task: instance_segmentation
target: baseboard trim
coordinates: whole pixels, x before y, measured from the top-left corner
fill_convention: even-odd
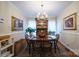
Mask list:
[[[78,55],[74,52],[76,51],[74,51],[68,47],[60,41],[59,42],[66,50],[70,51],[71,54],[72,52],[72,56],[69,57],[77,57]]]

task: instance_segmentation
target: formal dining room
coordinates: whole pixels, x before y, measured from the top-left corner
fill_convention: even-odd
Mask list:
[[[78,57],[79,55],[79,23],[79,5],[79,1],[0,1],[0,57]]]

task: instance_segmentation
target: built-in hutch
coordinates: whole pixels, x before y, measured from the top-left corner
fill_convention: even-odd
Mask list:
[[[14,39],[10,37],[12,36],[8,35],[2,35],[4,36],[0,36],[0,57],[9,57],[14,56]]]
[[[40,19],[36,18],[36,34],[38,39],[46,40],[48,36],[48,20],[46,19],[42,20],[44,19]]]

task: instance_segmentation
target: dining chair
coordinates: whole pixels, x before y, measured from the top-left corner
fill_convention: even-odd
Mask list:
[[[54,49],[56,54],[57,50],[60,52],[59,48],[57,44],[58,44],[59,36],[59,34],[56,34],[56,39],[54,41]]]
[[[46,41],[44,41],[43,48],[47,48],[50,53],[52,54],[52,45],[50,40],[49,39]]]
[[[31,50],[30,38],[28,37],[31,37],[27,34],[25,34],[25,39],[27,43],[26,46],[27,51],[28,50],[30,56]]]
[[[48,37],[46,38],[48,39],[43,39],[42,42],[42,47],[41,47],[43,52],[44,52],[45,55],[45,52],[49,51],[52,55],[52,46],[51,41],[52,39]]]
[[[48,49],[51,54],[52,52],[52,45],[49,40],[44,40],[33,38],[31,39],[33,39],[32,48],[32,55],[33,57],[35,53],[33,52],[36,51],[37,51],[38,54],[40,54],[40,56],[44,56],[45,55],[45,51],[46,53]]]
[[[27,43],[26,45],[27,45],[26,47],[28,47],[28,39],[28,34],[25,34],[25,39]]]

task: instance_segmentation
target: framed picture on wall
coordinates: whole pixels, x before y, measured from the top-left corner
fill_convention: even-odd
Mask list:
[[[76,13],[73,13],[73,14],[66,17],[65,17],[63,21],[64,21],[64,22],[63,26],[64,30],[76,30]]]
[[[13,16],[10,18],[12,18],[11,21],[11,30],[14,31],[22,31],[23,29],[23,20],[21,20]]]

